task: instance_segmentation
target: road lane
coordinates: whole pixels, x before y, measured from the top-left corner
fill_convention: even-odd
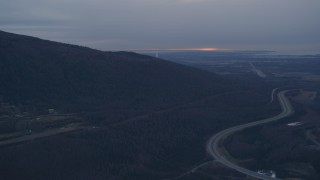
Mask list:
[[[274,96],[275,92],[279,89],[278,88],[274,88],[271,93],[271,98],[269,102],[268,101],[268,105],[272,103],[274,100]]]
[[[264,175],[239,166],[230,161],[222,155],[224,154],[220,152],[220,148],[224,140],[228,137],[236,132],[252,127],[263,124],[276,121],[289,116],[293,114],[295,112],[294,111],[289,101],[286,97],[285,95],[288,91],[289,90],[286,91],[282,91],[277,94],[282,110],[283,111],[279,114],[273,117],[253,122],[245,124],[232,127],[224,130],[212,136],[209,140],[207,144],[207,152],[214,158],[221,163],[228,167],[245,174],[249,176],[254,177],[259,179],[270,180],[274,180],[278,178],[273,178],[269,176]]]
[[[253,70],[258,76],[262,78],[266,78],[268,76],[266,74],[261,71],[261,70],[256,68],[256,67],[253,63],[249,62],[249,63],[251,66]]]

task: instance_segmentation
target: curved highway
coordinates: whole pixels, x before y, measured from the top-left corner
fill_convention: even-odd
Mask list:
[[[268,101],[267,105],[271,104],[274,100],[274,96],[275,92],[279,89],[278,88],[274,88],[271,93],[271,98],[269,102]]]
[[[277,94],[282,110],[282,112],[276,116],[269,118],[249,123],[232,127],[224,130],[212,136],[209,140],[207,144],[207,152],[214,158],[218,161],[226,166],[249,176],[254,177],[259,179],[270,180],[274,180],[278,178],[273,178],[269,176],[261,174],[239,166],[230,161],[222,155],[224,154],[222,153],[221,153],[220,149],[224,140],[228,137],[236,132],[252,127],[271,122],[276,121],[291,115],[295,112],[294,111],[289,101],[286,97],[285,95],[287,91],[282,91]]]

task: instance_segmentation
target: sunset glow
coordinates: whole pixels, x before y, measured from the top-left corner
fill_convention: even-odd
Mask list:
[[[229,49],[218,48],[210,47],[206,47],[204,48],[178,48],[162,49],[142,49],[126,50],[129,51],[216,51],[227,50]]]
[[[222,50],[224,49],[209,47],[205,47],[207,48],[184,48],[170,49],[168,50],[179,51],[215,51]]]

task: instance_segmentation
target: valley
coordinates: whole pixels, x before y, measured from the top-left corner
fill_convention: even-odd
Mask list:
[[[273,170],[280,179],[297,178],[317,179],[319,175],[319,131],[318,127],[319,97],[319,56],[284,56],[269,54],[269,52],[177,52],[159,53],[157,59],[150,54],[143,55],[129,52],[105,52],[83,47],[58,43],[4,32],[0,32],[0,172],[0,179],[12,180],[73,179],[81,180],[124,179],[136,180],[164,179],[252,179],[239,171],[239,166],[255,173]],[[206,147],[208,141],[213,150],[208,153]],[[292,111],[289,100],[296,114],[287,117]],[[280,121],[261,124],[280,119]]]

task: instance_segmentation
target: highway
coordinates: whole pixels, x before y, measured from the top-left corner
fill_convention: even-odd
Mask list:
[[[272,177],[257,173],[257,172],[246,169],[235,164],[224,157],[220,150],[224,140],[231,135],[239,131],[256,126],[267,123],[273,122],[289,116],[293,114],[295,112],[294,111],[288,99],[285,95],[288,91],[287,89],[286,91],[282,91],[277,94],[282,110],[283,111],[279,114],[273,117],[253,122],[245,124],[232,127],[219,132],[211,137],[208,142],[207,145],[207,151],[213,158],[226,166],[235,170],[242,173],[255,178],[266,180],[274,180],[278,178],[272,178]]]
[[[261,70],[256,68],[256,66],[254,66],[254,64],[250,62],[249,63],[251,66],[253,70],[258,76],[262,78],[266,78],[268,76],[261,71]]]
[[[271,93],[271,98],[269,102],[266,104],[271,104],[274,100],[274,96],[275,92],[279,89],[278,88],[274,88]]]

